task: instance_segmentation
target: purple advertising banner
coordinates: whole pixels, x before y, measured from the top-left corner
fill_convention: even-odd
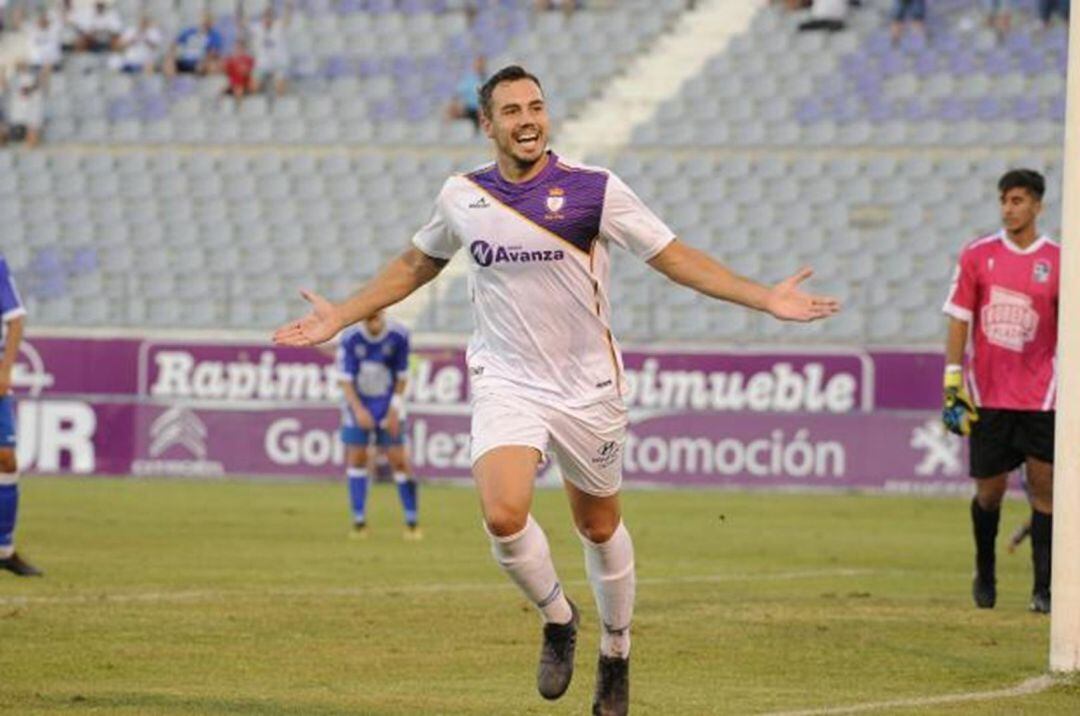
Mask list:
[[[884,413],[835,415],[741,415],[680,412],[633,418],[623,456],[627,484],[784,489],[866,489],[909,492],[945,492],[966,490],[964,442],[941,431],[936,413]],[[109,403],[87,406],[69,401],[23,401],[19,403],[20,457],[34,471],[157,476],[218,477],[230,475],[327,479],[343,473],[343,448],[337,437],[338,422],[335,412],[322,408],[293,408],[278,410],[173,407]],[[416,471],[427,479],[463,478],[469,474],[469,416],[461,412],[445,414],[416,412],[408,420],[409,449]]]
[[[626,350],[625,359],[631,427],[624,458],[628,483],[766,488],[859,488],[933,491],[965,489],[963,442],[943,434],[937,422],[942,356],[931,352],[801,351]],[[32,337],[24,341],[14,375],[18,406],[20,463],[29,471],[56,473],[327,478],[341,474],[343,449],[337,437],[339,390],[329,351],[233,342]],[[469,417],[467,372],[463,346],[418,343],[409,367],[410,447],[418,474],[433,480],[468,476]]]
[[[95,395],[136,395],[140,339],[109,339],[34,337],[23,341],[13,371],[13,384],[17,395],[64,394]]]

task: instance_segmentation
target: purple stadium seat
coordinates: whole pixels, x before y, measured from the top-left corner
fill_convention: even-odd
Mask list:
[[[1004,114],[1004,108],[1002,102],[996,97],[983,97],[976,102],[974,110],[975,116],[978,120],[988,122],[995,121],[1002,118]]]
[[[168,88],[168,92],[171,99],[176,100],[191,95],[197,89],[197,82],[194,77],[184,74],[180,74],[173,78]]]
[[[991,76],[999,76],[1012,72],[1013,54],[1007,50],[1002,49],[998,49],[987,54],[983,59],[983,65],[985,73]]]
[[[98,266],[98,258],[96,249],[92,247],[85,247],[76,250],[73,255],[70,264],[70,270],[74,275],[91,273],[97,270]]]
[[[957,97],[948,97],[939,101],[937,109],[937,117],[945,121],[952,122],[958,122],[968,119],[970,115],[965,101]]]
[[[1028,122],[1037,120],[1041,114],[1041,108],[1038,100],[1028,96],[1021,96],[1015,100],[1012,109],[1012,115],[1015,120],[1023,122]]]
[[[349,57],[342,55],[331,55],[326,58],[323,67],[323,74],[326,79],[333,79],[349,76],[353,74],[353,64]]]
[[[925,78],[937,73],[939,70],[939,56],[935,51],[928,50],[920,53],[916,56],[913,65],[913,69],[915,74],[920,77]]]
[[[930,118],[931,114],[927,105],[921,98],[910,98],[900,103],[900,113],[903,118],[911,122],[919,122],[924,121]]]
[[[881,74],[885,77],[892,77],[907,71],[907,57],[901,53],[893,51],[886,54],[881,57],[879,67]]]
[[[138,105],[135,100],[131,95],[117,97],[110,102],[107,111],[108,120],[112,122],[117,122],[135,119],[138,114]]]
[[[1046,65],[1043,55],[1036,49],[1020,54],[1021,60],[1020,70],[1024,73],[1030,76],[1040,75],[1044,72]]]
[[[805,98],[799,101],[795,114],[796,119],[800,124],[805,125],[813,124],[822,120],[824,116],[824,109],[821,103],[817,100],[813,98]]]
[[[1065,121],[1066,113],[1066,101],[1064,96],[1060,96],[1052,99],[1049,106],[1049,117],[1052,121],[1062,123]]]
[[[144,96],[141,101],[139,108],[139,115],[143,121],[160,121],[166,118],[169,113],[169,106],[164,96],[157,94]]]
[[[968,49],[963,49],[949,55],[949,71],[960,76],[965,76],[973,74],[979,71],[979,62],[975,53]]]

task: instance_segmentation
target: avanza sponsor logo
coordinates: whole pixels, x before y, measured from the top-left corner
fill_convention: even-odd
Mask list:
[[[475,262],[482,267],[488,267],[498,263],[523,263],[557,261],[563,260],[565,255],[562,249],[527,250],[520,247],[506,247],[492,244],[483,240],[475,240],[470,245],[469,250]]]

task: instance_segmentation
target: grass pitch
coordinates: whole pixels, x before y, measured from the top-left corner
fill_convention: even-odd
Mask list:
[[[24,553],[48,572],[42,580],[22,580],[0,573],[0,714],[274,714],[335,716],[349,714],[586,714],[590,706],[598,628],[564,498],[559,491],[540,491],[534,512],[547,531],[566,590],[585,608],[577,674],[565,699],[551,704],[534,693],[539,620],[492,562],[472,490],[424,487],[421,494],[425,541],[403,541],[396,495],[390,487],[377,487],[370,498],[372,535],[364,541],[348,541],[344,485],[92,480],[25,478],[19,540]],[[995,611],[974,610],[969,597],[971,552],[966,500],[870,496],[644,491],[625,495],[626,520],[636,543],[639,585],[632,668],[632,714],[741,714],[808,710],[1006,688],[1045,672],[1049,620],[1026,612],[1030,575],[1028,550],[999,557],[999,603]],[[974,702],[889,709],[888,713],[1080,713],[1080,686],[1071,680],[1036,694]],[[1024,516],[1020,503],[1007,504],[1001,530],[1007,534]]]

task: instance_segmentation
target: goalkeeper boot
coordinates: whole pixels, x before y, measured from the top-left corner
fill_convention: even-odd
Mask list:
[[[593,716],[627,716],[629,708],[629,658],[611,657],[601,654],[598,663],[597,678],[592,711]]]
[[[9,557],[0,559],[0,570],[7,570],[18,576],[28,577],[33,576],[43,576],[44,572],[22,559],[17,553],[12,553]]]
[[[976,574],[973,581],[973,597],[977,607],[983,609],[993,609],[996,603],[996,583],[993,577],[986,579],[977,573]]]
[[[570,622],[563,624],[545,623],[543,630],[543,638],[537,674],[537,688],[543,699],[554,700],[560,698],[568,688],[573,674],[576,639],[580,617],[578,610],[572,601],[568,600],[572,614]]]

